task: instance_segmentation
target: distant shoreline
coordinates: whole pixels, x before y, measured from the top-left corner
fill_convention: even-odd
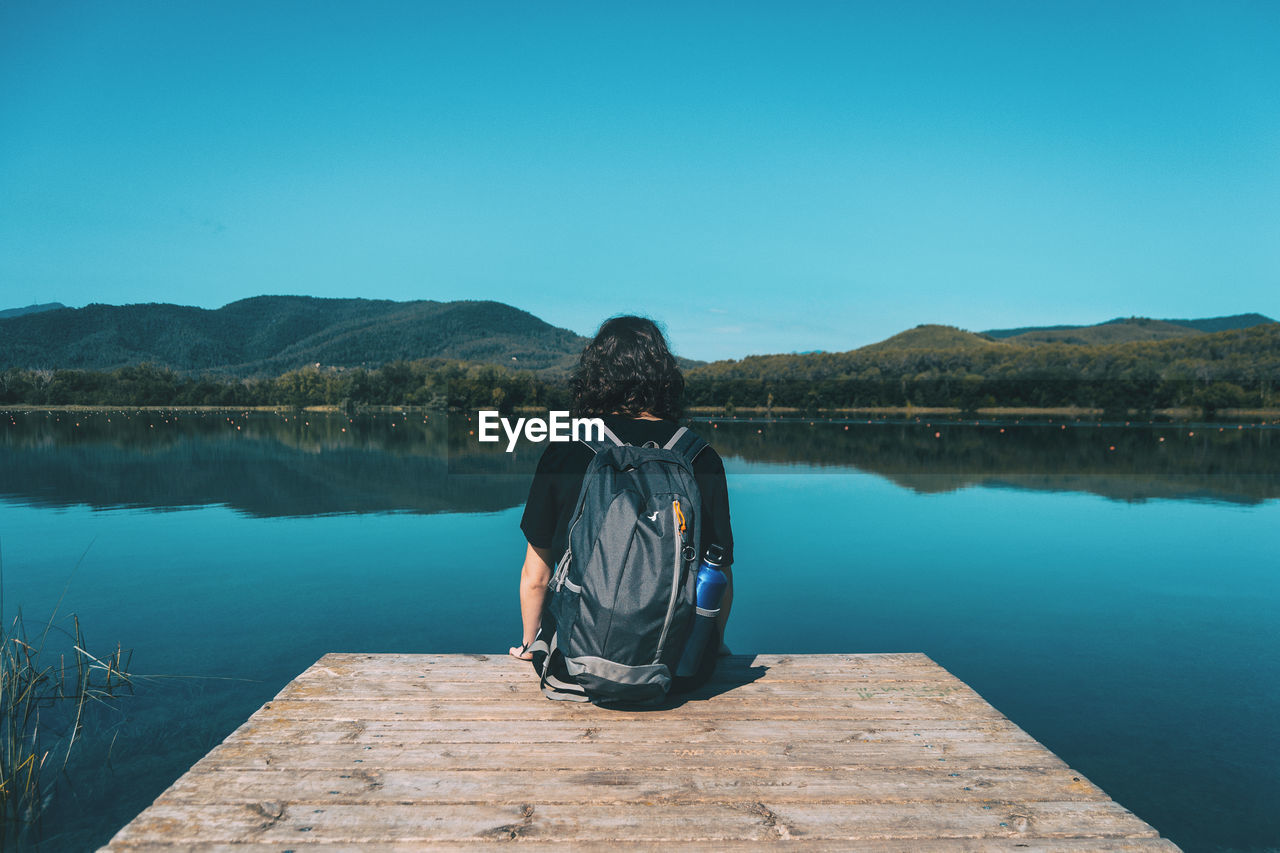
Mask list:
[[[868,407],[821,409],[810,419],[826,419],[854,414],[917,415],[956,415],[971,414],[991,416],[1033,416],[1100,417],[1107,413],[1101,408],[1069,407],[982,407],[966,411],[956,407],[882,406]],[[735,415],[805,417],[804,410],[796,407],[756,407],[738,406],[729,414],[722,407],[694,406],[685,408],[686,414],[700,416],[722,416],[731,418]],[[1224,409],[1218,410],[1215,420],[1243,417],[1280,418],[1280,409]],[[1170,418],[1188,419],[1200,416],[1202,411],[1192,406],[1151,410],[1150,414]],[[1139,417],[1137,409],[1126,409],[1125,417]]]
[[[1100,408],[1070,407],[981,407],[967,412],[957,407],[892,406],[823,409],[809,416],[797,407],[757,407],[739,406],[727,413],[723,407],[707,406],[690,406],[685,409],[685,415],[703,419],[711,417],[730,419],[740,415],[753,417],[770,416],[816,420],[845,419],[850,415],[868,414],[873,415],[917,416],[939,415],[952,416],[968,415],[989,416],[1103,417],[1106,412]],[[283,405],[261,406],[159,405],[99,405],[77,404],[55,405],[11,405],[0,408],[0,412],[31,411],[64,412],[100,412],[133,411],[211,413],[224,412],[291,412],[342,413],[342,407],[334,405],[317,405],[301,407]],[[1219,409],[1213,421],[1224,422],[1236,418],[1280,419],[1280,409]],[[360,413],[423,412],[447,413],[442,409],[417,405],[384,405],[359,405],[351,410]],[[1181,420],[1189,420],[1203,416],[1199,409],[1190,407],[1155,409],[1149,415]],[[544,412],[546,408],[515,406],[515,412]],[[1129,409],[1123,417],[1138,418],[1137,409]]]

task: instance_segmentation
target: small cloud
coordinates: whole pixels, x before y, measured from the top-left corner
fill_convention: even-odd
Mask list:
[[[729,313],[727,309],[717,308],[708,308],[708,312],[715,314],[727,314]]]

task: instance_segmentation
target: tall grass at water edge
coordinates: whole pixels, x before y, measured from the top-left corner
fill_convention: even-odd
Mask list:
[[[109,706],[122,691],[133,692],[129,670],[131,653],[118,646],[103,659],[88,652],[79,620],[73,613],[71,631],[56,626],[57,608],[30,633],[20,607],[11,622],[4,623],[3,562],[0,555],[0,846],[31,840],[40,833],[41,816],[53,800],[61,783],[65,782],[68,763],[95,706]]]

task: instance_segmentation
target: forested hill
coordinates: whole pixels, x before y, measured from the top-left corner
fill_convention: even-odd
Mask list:
[[[873,345],[842,353],[755,356],[711,363],[688,371],[688,403],[699,407],[760,406],[801,407],[808,410],[903,404],[957,406],[968,411],[980,406],[1078,406],[1147,411],[1174,406],[1197,406],[1208,412],[1221,408],[1274,407],[1280,387],[1280,322],[1240,329],[1151,340],[1096,345],[992,339],[950,327],[922,326]]]
[[[1027,343],[1053,342],[1088,345],[1122,343],[1143,340],[1155,340],[1242,329],[1277,322],[1271,318],[1255,313],[1196,319],[1167,319],[1161,320],[1139,317],[1117,318],[1089,326],[1066,325],[989,330],[980,333],[983,337]]]
[[[35,304],[27,306],[15,308],[0,310],[0,319],[20,316],[63,308],[66,307],[59,302]]]
[[[169,304],[105,305],[55,309],[0,319],[0,367],[110,369],[147,362],[189,372],[211,372],[237,376],[274,375],[309,364],[375,367],[388,362],[436,357],[498,364],[529,369],[568,369],[587,341],[569,330],[554,327],[529,313],[495,301],[440,302],[318,298],[291,296],[261,296],[234,302],[215,310]]]
[[[980,335],[945,326],[920,326],[879,343],[846,352],[797,355],[765,355],[708,363],[688,372],[696,380],[752,379],[843,380],[851,379],[874,380],[972,376],[976,378],[1135,378],[1176,376],[1187,379],[1280,382],[1280,323],[1274,322],[1237,330],[1195,334],[1168,339],[1085,346],[1061,343],[987,339]]]

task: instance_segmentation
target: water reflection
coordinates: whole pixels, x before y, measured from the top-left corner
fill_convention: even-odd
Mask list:
[[[0,495],[38,506],[144,507],[160,510],[220,504],[259,517],[400,511],[420,513],[497,511],[521,504],[542,446],[522,442],[514,453],[477,441],[467,416],[415,411],[344,414],[300,412],[9,411],[0,415]],[[1090,423],[826,422],[759,422],[715,420],[696,423],[739,474],[753,469],[735,461],[801,465],[812,471],[853,469],[874,473],[915,492],[949,491],[974,485],[1056,491],[1083,491],[1125,501],[1165,498],[1257,503],[1280,496],[1280,432],[1257,425],[1099,425]]]
[[[131,507],[163,509],[222,504],[259,517],[405,511],[421,513],[498,511],[523,502],[537,453],[531,449],[511,454],[448,439],[449,426],[443,414],[364,414],[351,417],[328,413],[216,412],[6,412],[0,444],[0,494],[37,506],[89,505],[98,508]]]
[[[723,455],[753,461],[861,470],[879,475],[915,492],[944,492],[972,486],[1006,487],[1051,491],[1078,491],[1126,501],[1166,498],[1252,503],[1280,497],[1280,431],[1265,424],[1102,424],[1087,421],[986,423],[914,421],[908,422],[819,422],[709,421],[699,426]]]

